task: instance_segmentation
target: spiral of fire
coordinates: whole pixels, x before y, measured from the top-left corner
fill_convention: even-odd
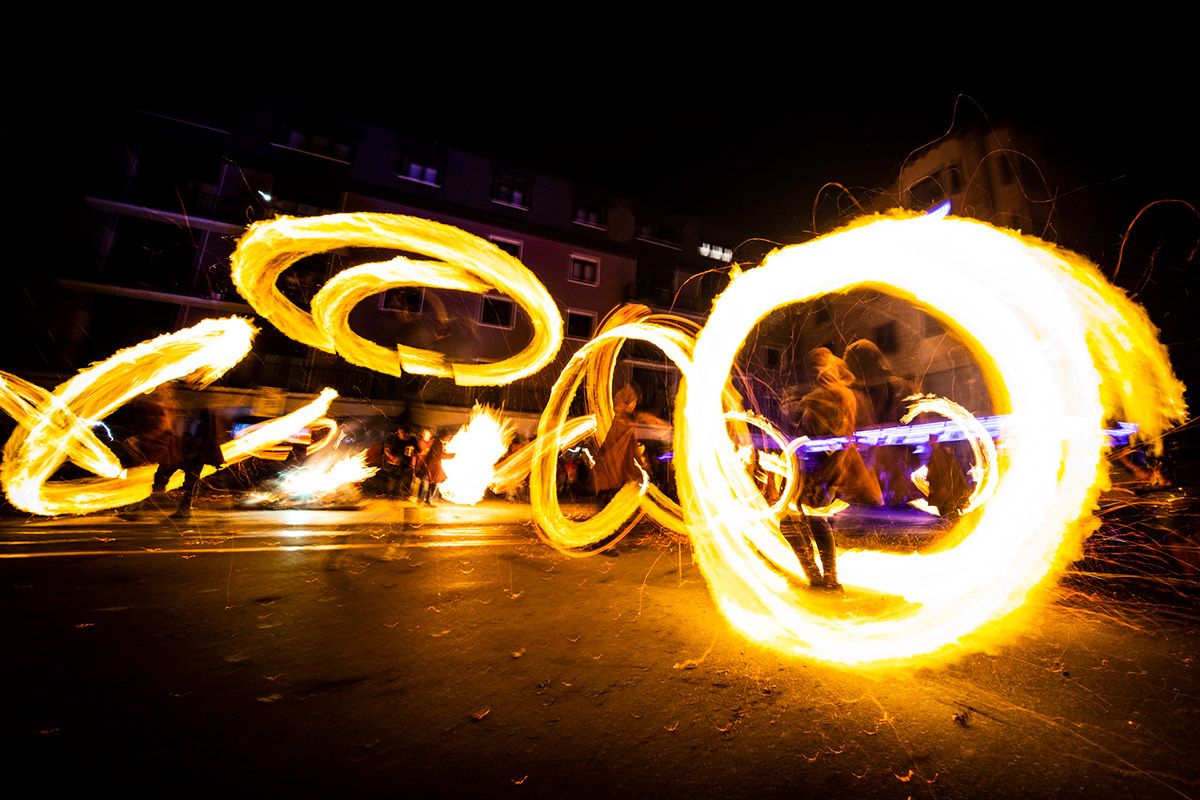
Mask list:
[[[322,351],[339,354],[349,362],[392,376],[407,373],[452,378],[456,383],[467,386],[507,384],[536,373],[553,360],[562,342],[563,324],[555,302],[539,279],[517,260],[488,241],[451,226],[419,218],[379,213],[351,213],[303,218],[282,217],[253,224],[231,256],[231,276],[236,287],[254,310],[291,338]],[[478,293],[497,291],[508,295],[532,318],[532,336],[526,347],[504,360],[483,364],[451,362],[437,351],[399,345],[390,350],[351,331],[348,318],[355,305],[370,295],[410,285]],[[278,278],[291,266],[303,258],[347,247],[385,248],[429,257],[421,260],[401,255],[386,262],[365,264],[338,273],[321,288],[311,303],[311,314],[292,303],[278,287]]]

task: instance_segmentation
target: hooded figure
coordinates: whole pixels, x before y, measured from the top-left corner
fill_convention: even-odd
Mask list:
[[[905,400],[917,391],[911,383],[895,374],[878,346],[866,339],[858,339],[845,349],[845,360],[872,406],[872,415],[876,426],[896,425],[907,410]],[[911,448],[905,445],[886,445],[874,447],[871,462],[885,501],[890,505],[900,505],[921,495],[912,484],[910,475],[916,466]]]
[[[636,410],[638,402],[637,394],[631,385],[626,384],[614,396],[614,418],[603,443],[598,450],[594,467],[594,482],[597,495],[614,493],[627,483],[642,480],[642,473],[638,466],[641,462],[636,435]]]
[[[850,387],[853,377],[845,363],[826,348],[817,348],[809,354],[808,362],[813,376],[814,388],[792,405],[792,421],[798,432],[814,438],[853,437],[856,422],[857,402]],[[838,450],[806,455],[806,473],[799,497],[800,503],[814,509],[827,506],[838,496],[853,501],[880,504],[878,484],[863,462],[853,442]],[[801,565],[814,587],[840,589],[836,571],[836,546],[829,517],[804,515],[800,536],[795,540]],[[820,568],[814,558],[814,545],[820,557]]]

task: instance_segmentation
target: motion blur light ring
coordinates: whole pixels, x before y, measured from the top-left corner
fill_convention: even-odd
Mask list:
[[[1011,634],[1019,620],[1014,613],[1068,564],[1089,529],[1089,513],[1104,477],[1102,424],[1106,408],[1156,431],[1183,414],[1182,394],[1146,316],[1082,258],[976,221],[898,216],[861,223],[809,243],[774,252],[759,268],[742,273],[716,301],[710,318],[697,340],[683,419],[690,457],[681,465],[680,496],[690,526],[705,533],[696,539],[696,558],[724,614],[747,635],[782,650],[840,664],[879,665],[948,656]],[[726,430],[721,391],[744,339],[761,319],[778,307],[856,288],[870,288],[915,301],[958,332],[983,371],[997,409],[1019,422],[1009,440],[993,496],[973,521],[974,529],[952,548],[922,556],[851,550],[838,558],[840,582],[897,600],[873,616],[829,617],[791,585],[801,576],[798,561],[745,471],[730,468],[737,458]],[[1134,370],[1145,379],[1136,393],[1120,374]],[[738,513],[746,504],[765,513]]]
[[[13,416],[18,426],[5,446],[0,469],[0,483],[12,505],[25,511],[46,516],[89,513],[124,506],[146,498],[150,494],[157,465],[152,464],[124,470],[113,453],[97,439],[83,420],[100,421],[121,405],[170,381],[197,375],[199,384],[214,380],[243,358],[249,350],[255,330],[247,320],[233,318],[205,320],[195,326],[140,343],[87,368],[51,392],[0,372],[0,409]],[[337,392],[325,388],[316,399],[289,414],[260,424],[254,432],[221,445],[225,465],[236,463],[323,416]],[[68,459],[99,477],[74,480],[49,480]],[[167,482],[166,489],[177,488],[184,480],[178,470]],[[207,465],[203,475],[215,471]]]
[[[41,400],[50,400],[17,420],[19,425],[5,446],[0,476],[5,493],[14,506],[35,514],[87,513],[132,503],[149,496],[155,466],[123,471],[110,451],[107,456],[95,448],[98,442],[80,419],[101,420],[122,404],[165,383],[199,373],[205,381],[214,379],[238,362],[249,350],[255,329],[246,321],[235,318],[206,320],[193,327],[147,341],[121,351],[77,374]],[[48,482],[52,475],[68,458],[100,474],[100,478]]]
[[[539,420],[538,436],[534,443],[530,480],[531,504],[539,532],[544,539],[561,551],[573,555],[589,555],[597,550],[584,550],[602,543],[601,550],[611,547],[623,537],[637,520],[626,524],[642,507],[643,495],[651,489],[662,494],[646,480],[642,484],[630,483],[621,488],[605,507],[586,521],[574,521],[563,515],[557,499],[555,476],[558,454],[565,446],[562,432],[570,427],[567,415],[572,398],[594,364],[605,359],[607,349],[614,353],[626,339],[638,339],[655,345],[682,371],[685,381],[691,362],[689,356],[692,336],[678,329],[647,322],[629,322],[602,330],[574,354],[553,386],[545,410]],[[655,521],[666,520],[668,529],[673,525],[683,530],[682,519],[672,520],[668,510],[653,514]],[[593,390],[611,398],[611,373]],[[611,426],[612,414],[610,401],[605,431]],[[604,413],[601,408],[595,417]]]
[[[459,385],[503,385],[534,374],[553,361],[563,338],[562,318],[550,293],[530,270],[492,243],[452,226],[403,215],[359,212],[302,218],[283,217],[253,224],[240,241],[231,259],[231,275],[236,288],[257,312],[294,340],[329,353],[337,353],[352,362],[386,374],[399,375],[402,371],[453,378]],[[532,333],[527,346],[507,359],[490,363],[447,362],[437,351],[403,347],[394,352],[352,334],[347,319],[356,302],[388,288],[419,285],[478,293],[494,290],[507,295],[530,316]],[[347,247],[387,248],[430,257],[429,262],[400,257],[385,263],[365,265],[338,274],[317,294],[311,314],[292,303],[276,285],[280,276],[301,258]]]

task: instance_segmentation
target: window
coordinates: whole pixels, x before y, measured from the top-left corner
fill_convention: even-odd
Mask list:
[[[420,314],[423,308],[423,302],[424,290],[419,287],[400,287],[385,291],[380,296],[379,306],[381,310]]]
[[[401,161],[398,172],[398,178],[435,187],[440,187],[443,168],[439,161],[430,157],[414,157],[406,155]]]
[[[515,323],[515,303],[508,298],[492,295],[484,295],[481,299],[480,324],[491,327],[506,328],[513,328]]]
[[[506,253],[519,260],[521,259],[522,249],[522,242],[518,240],[494,236],[490,236],[489,240]]]
[[[909,194],[916,208],[927,208],[946,198],[945,193],[941,184],[935,176],[926,176],[912,185],[909,190]]]
[[[573,222],[580,225],[600,229],[607,229],[607,210],[599,203],[576,201],[573,214]]]
[[[636,236],[640,240],[675,249],[680,249],[680,237],[678,227],[664,220],[649,217],[639,219],[636,231]]]
[[[566,334],[567,338],[587,340],[591,338],[594,332],[596,321],[596,313],[574,310],[566,310]]]
[[[351,129],[325,120],[305,119],[297,119],[284,124],[272,142],[272,146],[342,163],[349,163],[352,157],[353,143],[357,137]]]
[[[568,277],[571,282],[581,283],[594,286],[599,284],[599,260],[587,256],[571,255],[570,266]]]
[[[763,363],[767,368],[776,370],[781,368],[782,362],[782,352],[780,348],[767,346],[763,349]]]
[[[705,242],[699,245],[698,250],[701,256],[727,263],[731,261],[733,256],[733,249]]]
[[[505,173],[501,173],[496,176],[493,186],[492,202],[503,205],[524,210],[531,208],[532,182],[531,178]]]

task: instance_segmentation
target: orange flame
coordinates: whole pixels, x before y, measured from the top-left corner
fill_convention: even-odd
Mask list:
[[[495,464],[504,456],[515,433],[512,423],[503,419],[492,409],[475,404],[466,425],[462,426],[444,449],[448,457],[442,464],[447,478],[440,486],[441,495],[451,502],[464,505],[474,505],[480,501],[489,485],[495,480]]]

